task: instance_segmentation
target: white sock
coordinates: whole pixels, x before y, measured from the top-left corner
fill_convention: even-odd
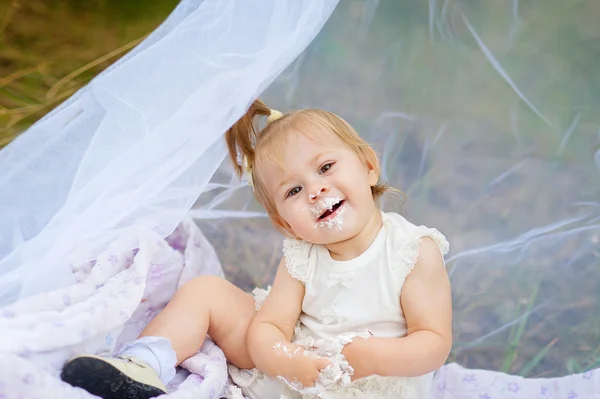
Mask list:
[[[176,373],[175,366],[177,362],[177,357],[175,352],[172,348],[169,340],[165,338],[161,337],[146,336],[124,345],[124,346],[117,356],[130,356],[135,357],[154,369],[157,373],[162,382],[166,385],[174,378]]]

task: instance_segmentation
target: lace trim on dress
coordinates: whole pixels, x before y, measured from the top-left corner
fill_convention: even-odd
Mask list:
[[[308,278],[309,271],[308,258],[308,252],[311,244],[301,240],[291,239],[285,239],[283,243],[283,251],[286,267],[290,275],[294,278],[305,284]]]
[[[449,244],[445,236],[435,228],[429,228],[425,226],[417,226],[411,233],[407,242],[398,244],[396,256],[392,260],[392,271],[397,278],[402,281],[412,272],[418,259],[420,252],[420,241],[422,237],[430,237],[437,245],[443,256],[449,251]]]

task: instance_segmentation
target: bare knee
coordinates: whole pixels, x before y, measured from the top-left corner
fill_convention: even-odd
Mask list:
[[[247,331],[256,311],[253,297],[225,279],[217,276],[199,276],[186,283],[181,289],[189,293],[185,298],[195,301],[196,307],[202,307],[208,311],[209,317],[208,334],[212,339],[224,352],[230,362],[240,368],[254,368],[246,347],[246,339]]]

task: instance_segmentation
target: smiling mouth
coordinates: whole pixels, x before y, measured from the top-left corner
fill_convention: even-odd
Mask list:
[[[328,209],[327,209],[318,217],[317,221],[322,221],[326,219],[332,215],[342,206],[345,201],[346,200],[339,200],[338,202],[334,204]]]

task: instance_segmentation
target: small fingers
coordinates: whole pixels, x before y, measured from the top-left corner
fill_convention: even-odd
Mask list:
[[[314,371],[310,372],[310,374],[305,376],[305,380],[301,382],[305,388],[311,387],[315,387],[319,379],[320,374],[322,370],[331,363],[325,359],[315,359],[314,365],[315,367]]]
[[[318,380],[319,373],[317,373],[313,376],[307,376],[307,378],[299,381],[302,386],[302,388],[310,388],[315,387]]]

